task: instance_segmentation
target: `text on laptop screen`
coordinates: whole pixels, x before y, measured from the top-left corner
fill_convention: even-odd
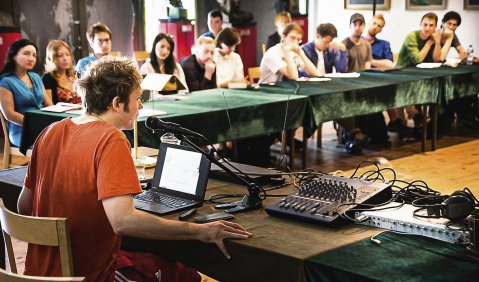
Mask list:
[[[197,185],[198,181],[201,158],[201,154],[196,152],[178,149],[169,147],[166,152],[165,159],[159,185],[161,188],[165,188],[176,191],[195,195]]]

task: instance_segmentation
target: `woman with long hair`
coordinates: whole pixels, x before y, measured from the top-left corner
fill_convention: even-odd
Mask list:
[[[69,45],[65,42],[61,40],[51,40],[47,46],[46,52],[45,73],[42,77],[42,80],[46,89],[51,91],[53,104],[60,102],[66,102],[78,104],[81,103],[81,98],[74,90],[74,81],[75,77],[74,64],[74,58]]]
[[[141,74],[144,75],[151,73],[169,74],[174,75],[178,78],[183,85],[187,88],[185,76],[181,65],[176,62],[173,55],[175,45],[171,37],[164,33],[160,33],[155,37],[150,54],[150,58],[141,66],[140,71]]]
[[[3,69],[0,73],[0,106],[2,113],[8,122],[9,132],[9,139],[13,145],[19,146],[20,144],[24,114],[27,110],[37,110],[45,106],[52,105],[51,99],[45,94],[45,90],[41,79],[39,75],[32,71],[37,61],[37,55],[38,49],[35,43],[27,39],[21,39],[14,42],[9,49],[6,62]]]

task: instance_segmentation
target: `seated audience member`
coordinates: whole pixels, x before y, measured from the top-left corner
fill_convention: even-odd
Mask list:
[[[385,20],[383,14],[375,14],[369,23],[366,35],[363,37],[371,44],[372,52],[371,68],[383,68],[385,69],[394,67],[393,55],[388,41],[377,38],[377,35],[382,32],[385,25]],[[391,132],[395,132],[399,133],[400,137],[406,137],[407,129],[406,124],[403,123],[404,117],[402,113],[403,109],[391,109],[387,110],[389,117],[389,122],[386,129]],[[382,115],[375,115],[375,118],[379,118],[382,122],[383,118]],[[371,135],[369,131],[365,129],[364,126],[360,126],[364,131]],[[367,124],[374,126],[379,120],[376,122]],[[381,121],[381,128],[383,124]]]
[[[183,69],[188,87],[189,91],[195,91],[216,88],[216,68],[213,57],[215,47],[213,38],[208,37],[199,37],[195,44],[193,54],[183,59],[180,63]]]
[[[441,33],[441,55],[440,59],[441,61],[445,60],[448,54],[451,47],[455,48],[458,54],[460,59],[462,60],[466,59],[467,55],[466,51],[459,41],[459,40],[456,34],[456,29],[460,26],[461,22],[461,16],[457,12],[453,11],[449,11],[443,17],[440,31]]]
[[[13,42],[8,51],[6,62],[0,74],[0,105],[2,113],[8,122],[9,135],[8,137],[11,143],[16,146],[20,146],[24,113],[29,110],[37,110],[43,107],[52,105],[51,99],[45,94],[45,90],[40,76],[32,71],[37,61],[37,53],[38,49],[35,43],[27,39],[21,39]]]
[[[208,27],[208,31],[200,35],[202,37],[209,37],[213,39],[217,36],[217,34],[221,31],[223,23],[223,16],[220,10],[216,9],[211,11],[208,14],[208,21],[207,23]]]
[[[111,50],[111,37],[112,35],[109,27],[99,22],[92,25],[88,30],[86,34],[90,46],[93,50],[93,55],[85,57],[79,60],[75,68],[78,77],[82,76],[82,72],[89,63],[98,59],[102,57],[110,54]]]
[[[348,72],[354,72],[361,71],[371,68],[372,52],[370,43],[361,37],[365,27],[365,21],[363,15],[355,12],[350,18],[350,29],[351,33],[349,37],[345,38],[342,42],[346,47],[348,54]],[[348,118],[344,118],[337,121],[344,128],[343,140],[348,150],[353,153],[359,153],[362,147],[366,145],[371,139],[368,135],[364,134],[357,123],[358,117],[352,117]]]
[[[65,119],[51,125],[40,134],[35,143],[31,160],[18,202],[18,212],[24,215],[43,217],[64,217],[68,219],[75,275],[86,277],[86,281],[113,281],[122,235],[157,240],[197,240],[207,243],[214,243],[229,259],[229,254],[222,243],[225,238],[246,239],[253,236],[238,224],[224,221],[204,224],[195,224],[166,219],[137,210],[133,204],[133,195],[142,192],[131,154],[130,144],[121,129],[132,129],[142,105],[140,84],[142,80],[135,63],[126,59],[107,56],[90,64],[78,82],[78,91],[85,100],[86,113],[78,117]],[[58,248],[29,244],[25,264],[25,274],[36,276],[62,276]],[[50,177],[54,171],[63,171],[54,177]]]
[[[60,40],[51,40],[47,46],[45,68],[46,72],[41,78],[46,89],[51,91],[53,105],[59,102],[65,102],[79,104],[81,103],[81,99],[74,89],[74,84],[75,74],[73,66],[74,64],[74,57],[68,44]]]
[[[223,28],[216,38],[216,47],[213,58],[216,65],[216,83],[219,88],[227,88],[229,83],[234,82],[246,82],[244,76],[243,63],[239,54],[234,52],[237,45],[239,45],[241,40],[239,34],[235,28]]]
[[[450,101],[442,112],[438,117],[438,133],[441,134],[451,125],[456,115],[458,123],[462,126],[475,129],[479,128],[478,103],[478,98],[473,96],[468,96]],[[457,12],[449,11],[443,16],[440,32],[441,30],[441,61],[446,59],[451,48],[454,47],[458,54],[460,59],[464,60],[467,56],[467,53],[459,41],[456,32],[461,23],[461,17]]]
[[[277,13],[274,19],[275,32],[273,34],[269,35],[267,43],[266,49],[268,49],[272,47],[281,42],[281,36],[283,32],[284,27],[293,21],[292,20],[290,13],[285,11],[281,12]]]
[[[393,55],[388,41],[377,38],[377,34],[381,32],[385,25],[385,20],[382,14],[375,14],[371,20],[364,39],[370,43],[372,49],[372,53],[371,68],[390,68],[394,66],[393,59]]]
[[[438,18],[436,14],[431,12],[426,14],[421,18],[420,27],[422,29],[408,33],[400,49],[396,66],[401,67],[415,66],[416,65],[423,62],[439,62],[441,55],[441,33],[436,30]],[[414,121],[416,129],[422,127],[422,116],[415,106],[407,106],[406,110],[408,114],[408,118],[412,118]]]
[[[150,54],[150,58],[141,66],[140,71],[141,74],[144,75],[151,73],[170,74],[175,75],[186,88],[188,88],[183,70],[180,64],[176,62],[173,54],[175,46],[174,42],[170,36],[164,33],[160,33],[155,37]]]
[[[363,32],[365,27],[365,21],[363,15],[358,13],[354,13],[350,18],[350,27],[351,35],[344,39],[342,42],[345,45],[348,52],[348,72],[354,72],[366,70],[371,68],[372,54],[371,44],[362,37]]]
[[[441,38],[441,33],[436,31],[437,21],[438,19],[436,14],[432,13],[427,13],[422,18],[420,23],[421,29],[419,30],[408,33],[400,49],[396,66],[401,67],[414,66],[423,62],[439,62],[441,54],[441,46],[440,42]]]
[[[308,58],[299,46],[302,38],[303,32],[300,26],[296,23],[291,23],[284,28],[282,42],[277,44],[266,51],[261,61],[260,68],[261,73],[259,83],[271,83],[283,80],[283,78],[293,80],[299,79],[299,75],[298,71],[303,71],[309,76],[319,76],[319,71]]]
[[[337,31],[334,25],[330,23],[323,23],[318,26],[316,30],[316,36],[314,40],[301,46],[302,49],[311,62],[317,67],[320,75],[333,72],[333,66],[336,70],[336,72],[347,72],[347,66],[348,54],[345,45],[341,43],[332,43],[332,40],[337,37]]]

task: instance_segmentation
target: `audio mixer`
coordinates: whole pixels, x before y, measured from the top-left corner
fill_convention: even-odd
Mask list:
[[[346,213],[356,207],[361,207],[361,204],[376,204],[388,201],[392,195],[391,186],[387,183],[373,182],[361,179],[324,175],[305,182],[300,185],[298,191],[285,197],[279,201],[267,207],[266,212],[271,215],[290,218],[318,223],[328,225],[338,225],[346,222],[340,215]],[[353,218],[355,214],[350,214]]]

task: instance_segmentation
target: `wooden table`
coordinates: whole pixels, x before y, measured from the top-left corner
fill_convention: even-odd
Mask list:
[[[155,252],[169,258],[181,261],[216,279],[227,281],[311,281],[311,273],[317,269],[317,261],[324,256],[334,256],[334,252],[350,246],[357,246],[371,248],[370,244],[365,244],[370,236],[377,233],[378,229],[352,224],[339,228],[331,228],[269,216],[261,209],[236,215],[236,221],[253,233],[254,237],[248,240],[229,240],[225,243],[233,258],[228,261],[215,246],[194,241],[159,241],[124,237],[123,247],[132,250]],[[467,143],[391,161],[392,167],[398,172],[399,178],[407,180],[421,179],[426,181],[431,187],[446,193],[468,186],[475,194],[479,192],[477,169],[479,158],[479,140]],[[5,179],[5,175],[9,170],[2,170],[0,174],[0,195],[7,207],[13,210],[21,188],[21,176],[17,180]],[[207,196],[217,193],[240,193],[246,191],[243,187],[214,180],[210,180],[208,186]],[[425,279],[432,268],[437,274],[449,270],[433,263],[425,263],[426,271],[415,278]],[[388,270],[378,274],[380,280],[387,280],[390,272],[400,273],[408,270],[389,266]],[[206,214],[217,212],[210,204],[205,204],[198,210],[198,214]],[[470,271],[470,263],[447,258],[455,263],[467,263],[466,270],[461,269],[463,276],[469,276],[475,273]],[[288,186],[273,193],[281,194],[293,192],[293,188]],[[430,239],[434,248],[456,248],[452,245],[437,245],[435,240]],[[340,273],[355,272],[354,268],[346,266]],[[263,202],[265,206],[278,200],[270,197]],[[176,219],[178,214],[164,216],[171,219]],[[357,260],[367,259],[356,253]],[[461,256],[461,249],[453,250]],[[0,248],[0,254],[4,254]]]

